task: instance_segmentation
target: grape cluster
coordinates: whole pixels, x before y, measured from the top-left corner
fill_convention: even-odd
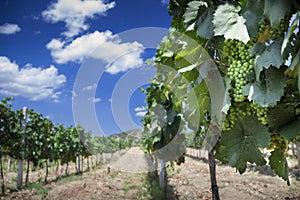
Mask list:
[[[289,26],[289,20],[291,17],[291,13],[287,13],[284,18],[280,20],[280,24],[279,25],[275,27],[271,27],[270,22],[267,20],[266,20],[259,22],[259,33],[263,33],[267,28],[270,36],[271,41],[272,40],[274,40],[282,36],[283,36],[284,32],[286,32]]]
[[[264,125],[266,125],[268,122],[267,118],[269,109],[268,107],[262,107],[256,104],[253,103],[250,105],[252,109],[252,111],[256,116],[259,121],[262,121],[260,122]]]
[[[270,110],[266,107],[262,107],[258,105],[248,101],[244,101],[242,102],[238,102],[234,103],[234,105],[230,107],[224,123],[223,125],[223,129],[226,130],[230,130],[234,128],[235,122],[238,118],[246,116],[256,116],[257,119],[264,125],[265,125],[268,123],[267,118],[268,110]]]
[[[230,107],[227,116],[226,114],[226,118],[223,124],[223,130],[230,130],[234,128],[235,122],[237,119],[241,117],[253,115],[253,111],[250,105],[250,102],[246,101],[242,102],[235,103],[233,106]]]
[[[296,108],[295,111],[295,115],[300,115],[300,108]]]
[[[227,57],[229,62],[228,75],[233,85],[232,86],[232,96],[235,102],[241,102],[245,100],[245,98],[243,94],[243,89],[241,88],[247,84],[246,75],[251,72],[253,72],[253,58],[250,57],[249,53],[249,49],[253,46],[252,42],[247,42],[249,43],[245,44],[243,42],[236,40],[235,40],[230,39],[225,41],[223,50],[225,57]]]
[[[286,151],[286,150],[288,146],[287,141],[279,134],[272,134],[270,140],[270,144],[267,148],[268,150],[285,151]]]

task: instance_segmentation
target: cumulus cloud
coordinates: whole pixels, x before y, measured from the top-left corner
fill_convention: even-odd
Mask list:
[[[51,4],[48,9],[42,12],[42,15],[45,20],[51,23],[64,22],[67,29],[63,34],[68,37],[72,37],[90,28],[86,21],[100,15],[105,15],[106,11],[115,7],[115,2],[106,3],[102,0],[59,0]]]
[[[137,42],[129,42],[123,43],[117,35],[113,35],[112,32],[108,31],[102,32],[96,31],[93,33],[83,35],[75,39],[69,43],[58,39],[52,39],[45,47],[50,50],[53,58],[56,63],[63,64],[69,62],[76,62],[81,63],[85,57],[90,55],[94,58],[102,60],[105,63],[109,64],[106,70],[109,73],[114,74],[126,71],[126,70],[140,66],[143,62],[141,55],[143,53],[144,49],[143,45]]]
[[[135,115],[139,117],[144,117],[145,116],[147,112],[145,107],[141,106],[143,107],[137,107],[133,110],[137,113]]]
[[[95,84],[91,84],[93,85],[89,85],[83,88],[82,87],[82,91],[89,91],[97,88],[97,85]]]
[[[101,101],[101,98],[97,98],[91,97],[87,99],[89,100],[87,101],[89,101],[93,103],[97,103]]]
[[[21,96],[33,101],[50,98],[55,102],[59,101],[59,97],[61,93],[57,89],[63,86],[66,81],[66,76],[58,74],[58,71],[56,67],[52,65],[45,69],[34,67],[32,65],[28,64],[21,69],[15,62],[11,62],[8,58],[4,56],[0,56],[0,94],[11,96]]]
[[[0,25],[0,34],[5,34],[9,35],[10,34],[14,34],[20,31],[22,29],[16,24],[4,23],[6,24]]]

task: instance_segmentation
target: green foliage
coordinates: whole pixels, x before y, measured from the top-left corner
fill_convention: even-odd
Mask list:
[[[265,16],[270,20],[271,26],[275,26],[279,25],[280,21],[280,20],[284,18],[285,14],[291,10],[292,2],[292,1],[273,0],[265,0],[264,13]]]
[[[216,64],[226,86],[224,99],[218,99],[225,103],[217,112],[225,116],[219,143],[214,147],[220,160],[237,168],[241,173],[245,171],[248,162],[262,165],[266,163],[260,152],[260,148],[267,148],[274,151],[269,158],[271,166],[280,177],[287,181],[288,173],[285,157],[288,147],[288,143],[296,138],[300,131],[300,105],[300,43],[299,24],[300,16],[299,5],[296,1],[264,0],[217,1],[213,0],[170,0],[169,14],[173,16],[172,27],[168,36],[164,38],[157,49],[155,66],[157,71],[151,85],[146,91],[148,107],[148,113],[143,120],[144,126],[143,133],[144,137],[143,148],[150,153],[167,144],[165,138],[174,138],[174,134],[170,134],[167,130],[172,129],[184,134],[185,130],[177,128],[177,124],[166,125],[166,119],[175,119],[174,116],[181,116],[181,122],[191,129],[193,137],[202,131],[218,132],[218,126],[212,113],[217,109],[212,105],[216,99],[205,84],[212,80],[205,79],[202,70],[208,60],[213,60]],[[189,95],[197,98],[188,100]],[[191,135],[187,145],[195,145],[190,142]],[[174,114],[167,118],[168,113]],[[195,118],[200,119],[195,122]]]
[[[288,181],[287,182],[289,186],[288,168],[288,166],[286,158],[286,154],[284,152],[278,151],[273,151],[272,153],[271,151],[271,156],[269,158],[269,163],[272,169],[275,170],[276,174],[281,177],[286,181]]]
[[[220,149],[219,154],[215,156],[224,162],[228,163],[232,166],[237,168],[240,173],[245,172],[247,166],[247,162],[254,163],[258,165],[262,165],[266,164],[262,154],[259,150],[259,148],[264,148],[268,145],[270,140],[267,128],[264,126],[256,119],[248,117],[245,117],[240,119],[235,123],[235,127],[231,130],[222,132],[222,137],[220,141]]]
[[[263,68],[267,69],[272,66],[278,68],[282,65],[284,61],[281,55],[280,48],[281,50],[282,40],[282,39],[278,38],[280,39],[275,40],[273,43],[268,46],[262,46],[263,49],[261,49],[262,53],[261,55],[257,55],[255,63],[255,70],[257,74],[261,74],[260,73],[263,69]]]
[[[245,43],[247,43],[250,39],[247,28],[245,24],[246,20],[241,16],[239,14],[241,7],[226,3],[226,4],[218,6],[214,14],[213,22],[215,29],[214,27],[215,36],[222,35],[224,35],[225,39],[236,39]]]
[[[255,83],[250,83],[243,88],[244,92],[244,94],[248,95],[248,99],[259,105],[263,107],[268,107],[276,105],[276,104],[281,98],[284,93],[284,90],[286,86],[286,76],[285,78],[284,73],[282,70],[271,67],[266,70],[265,69],[261,75],[263,78],[258,81],[253,82]]]
[[[259,26],[258,24],[261,19],[263,15],[263,1],[261,0],[254,0],[256,1],[250,0],[242,0],[241,3],[242,5],[241,14],[246,21],[245,24],[247,28],[250,38],[252,38],[256,37],[258,33]]]

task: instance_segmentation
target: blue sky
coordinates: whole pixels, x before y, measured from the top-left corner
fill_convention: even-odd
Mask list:
[[[143,64],[145,60],[154,56],[155,47],[166,33],[171,24],[171,18],[167,13],[167,0],[117,0],[113,1],[95,0],[57,0],[53,1],[37,0],[18,1],[14,0],[1,0],[0,5],[0,98],[11,97],[16,98],[13,102],[14,109],[19,109],[25,106],[35,110],[56,123],[62,123],[67,126],[79,123],[83,125],[86,130],[91,130],[94,135],[106,134],[106,135],[140,127],[141,118],[145,112],[141,107],[145,105],[145,96],[139,91],[139,87],[146,85],[148,79],[153,76],[154,69]]]

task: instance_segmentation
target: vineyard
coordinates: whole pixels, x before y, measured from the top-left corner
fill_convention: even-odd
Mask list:
[[[60,165],[65,165],[65,175],[68,175],[68,168],[70,163],[74,163],[76,170],[74,173],[78,174],[82,173],[83,160],[86,159],[87,163],[87,170],[91,166],[96,165],[104,161],[105,154],[111,154],[131,146],[135,142],[132,137],[123,139],[121,133],[117,136],[113,135],[109,137],[91,137],[91,133],[86,133],[84,129],[79,125],[76,127],[65,127],[61,124],[54,125],[52,122],[33,110],[26,111],[22,110],[13,111],[11,104],[12,98],[7,98],[2,100],[0,105],[1,111],[1,133],[0,137],[1,141],[0,163],[2,186],[2,193],[5,193],[5,185],[4,170],[10,173],[12,164],[14,169],[18,165],[23,169],[23,160],[26,164],[25,186],[29,183],[29,174],[31,170],[34,171],[44,168],[45,174],[43,179],[44,183],[48,183],[48,171],[49,165],[55,165],[58,173]],[[23,171],[18,177],[18,189],[22,189],[23,175]],[[94,145],[92,151],[86,148],[90,144]],[[4,157],[7,162],[7,165],[4,164]],[[19,162],[13,164],[13,161]]]
[[[274,199],[300,199],[300,5],[298,1],[266,0],[247,0],[233,1],[211,0],[170,0],[168,9],[172,19],[172,25],[168,34],[157,48],[155,58],[147,61],[157,69],[155,75],[150,81],[150,87],[141,90],[146,95],[147,113],[142,120],[143,126],[133,138],[126,133],[100,137],[94,137],[79,124],[74,127],[65,127],[61,124],[55,124],[33,110],[13,110],[10,98],[3,99],[0,105],[0,148],[1,186],[3,198],[94,199]],[[132,173],[134,166],[149,170],[141,173]],[[33,184],[39,185],[38,192],[34,192],[29,186]]]

